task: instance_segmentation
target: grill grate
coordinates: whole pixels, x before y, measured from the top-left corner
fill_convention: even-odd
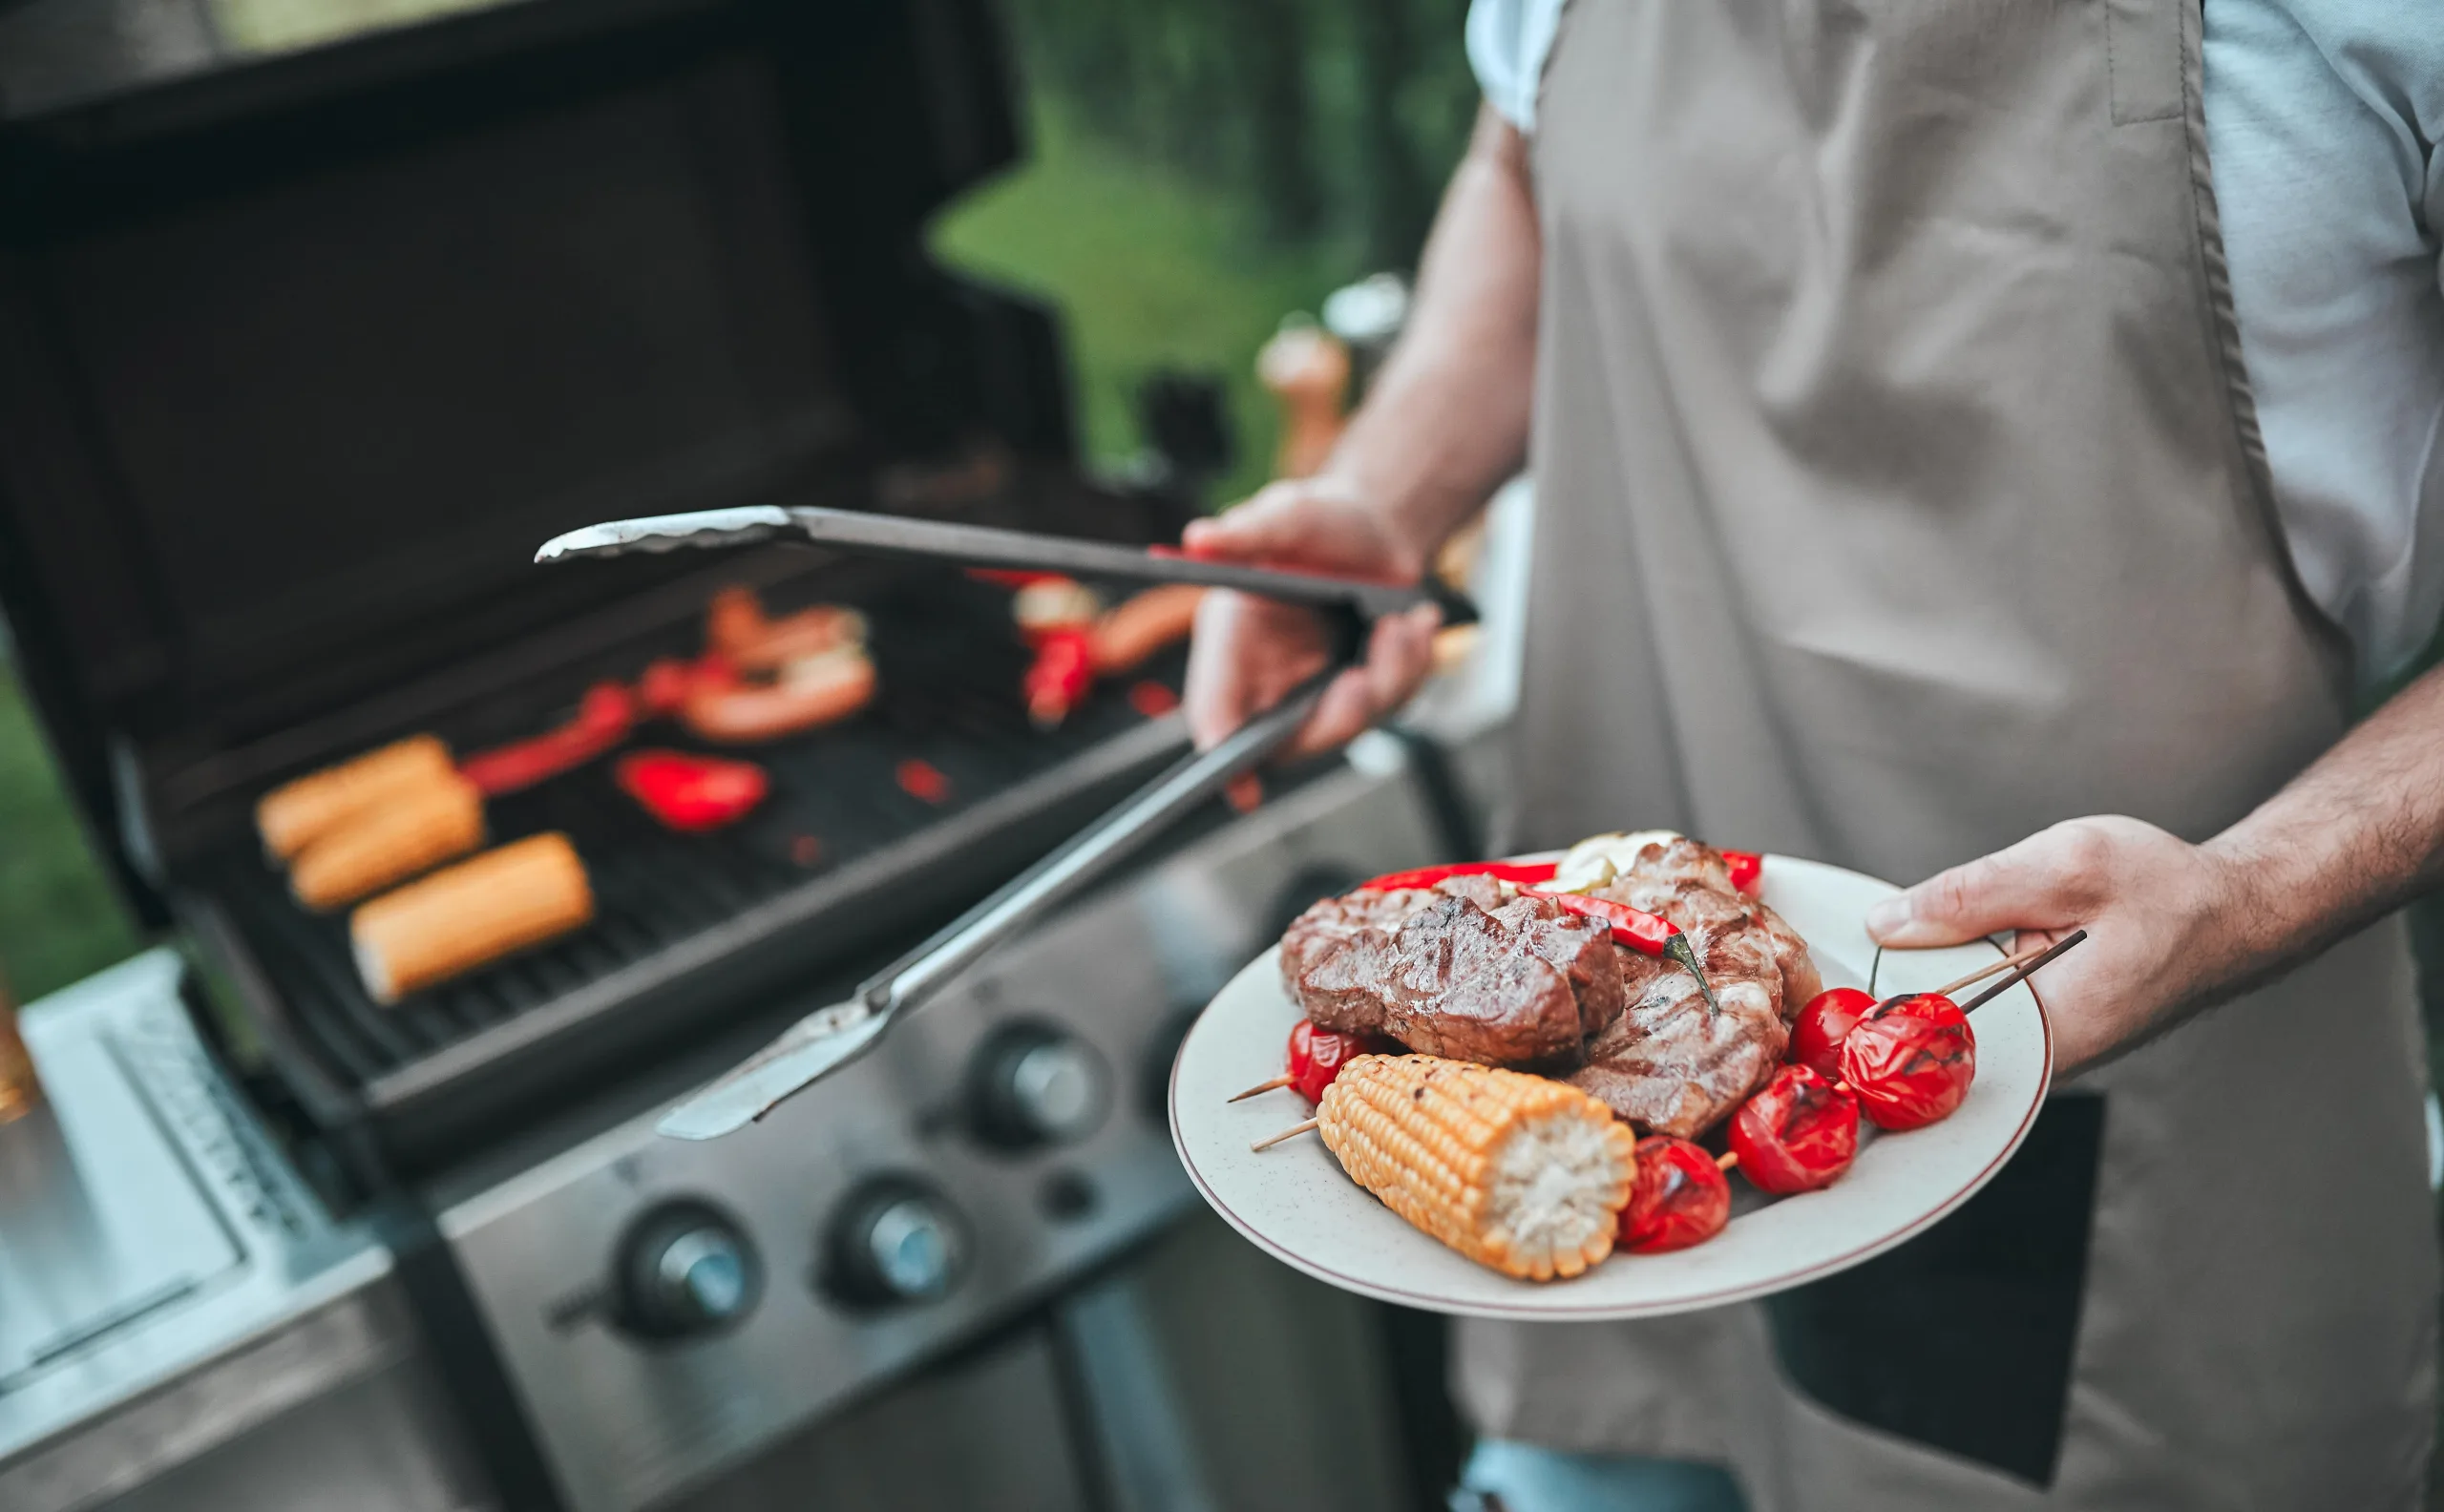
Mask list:
[[[706,835],[664,830],[614,785],[609,759],[490,804],[494,844],[552,829],[567,830],[588,866],[599,917],[581,933],[383,1008],[367,996],[351,962],[345,915],[316,916],[300,910],[247,836],[233,839],[201,861],[197,879],[219,905],[263,978],[285,1000],[271,1009],[326,1082],[374,1107],[411,1082],[427,1091],[449,1078],[422,1074],[508,1026],[550,1018],[554,1009],[774,903],[816,894],[845,868],[865,875],[899,874],[904,900],[887,926],[862,915],[853,931],[825,928],[834,907],[793,918],[780,948],[807,962],[842,953],[844,933],[871,941],[879,928],[928,928],[1001,875],[943,880],[917,839],[1024,781],[1086,766],[1148,723],[1126,697],[1127,679],[1102,688],[1059,730],[1041,733],[1027,724],[1018,689],[1028,653],[1009,626],[1004,594],[921,574],[866,602],[882,685],[875,705],[852,723],[745,753],[770,771],[772,795],[741,824]],[[938,768],[950,790],[938,807],[901,789],[895,769],[912,756]],[[666,725],[646,730],[635,744],[708,750]],[[1177,691],[1185,658],[1177,651],[1144,672]],[[820,848],[809,864],[805,836]]]

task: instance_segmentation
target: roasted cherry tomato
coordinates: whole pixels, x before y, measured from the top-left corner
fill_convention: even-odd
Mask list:
[[[1861,1019],[1842,1043],[1841,1073],[1877,1126],[1897,1131],[1921,1127],[1949,1116],[1964,1099],[1975,1076],[1975,1045],[1966,1016],[1948,998],[1923,995],[1888,1000]]]
[[[1658,1135],[1637,1141],[1635,1155],[1635,1176],[1632,1195],[1620,1215],[1616,1245],[1626,1252],[1651,1254],[1685,1249],[1707,1240],[1725,1228],[1729,1218],[1730,1197],[1728,1183],[1714,1157],[1687,1140]]]
[[[1289,1042],[1289,1069],[1293,1086],[1311,1102],[1320,1102],[1325,1090],[1337,1077],[1343,1064],[1360,1054],[1399,1053],[1401,1046],[1380,1036],[1344,1034],[1319,1028],[1310,1019],[1301,1019],[1292,1030]]]
[[[1785,1196],[1826,1186],[1848,1169],[1857,1152],[1860,1112],[1858,1100],[1806,1065],[1787,1064],[1780,1068],[1766,1086],[1744,1102],[1729,1125],[1729,1144],[1743,1174],[1763,1191]]]
[[[1913,994],[1887,998],[1876,1008],[1871,1017],[1898,1016],[1921,1018],[1935,1023],[1955,1027],[1974,1045],[1974,1035],[1969,1018],[1951,998],[1937,994]]]
[[[1876,1007],[1876,1000],[1866,992],[1853,988],[1831,988],[1816,996],[1801,1009],[1793,1027],[1786,1060],[1810,1067],[1829,1082],[1841,1080],[1840,1056],[1842,1043],[1860,1018]]]

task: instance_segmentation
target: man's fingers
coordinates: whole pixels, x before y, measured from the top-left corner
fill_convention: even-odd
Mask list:
[[[2079,911],[2096,902],[2097,890],[2110,869],[2110,841],[2088,827],[2075,822],[2056,826],[2006,850],[1937,874],[1868,912],[1867,933],[1881,945],[1896,948],[1926,948],[1957,944],[2003,931],[2045,931],[2076,922]]]
[[[1429,603],[1398,616],[1388,616],[1375,623],[1370,640],[1367,668],[1373,716],[1380,717],[1406,704],[1430,669],[1432,634],[1440,619],[1440,610]]]
[[[1256,607],[1235,593],[1221,589],[1207,594],[1197,609],[1194,644],[1183,688],[1183,707],[1194,744],[1200,749],[1210,749],[1238,727],[1252,712],[1251,660],[1243,643],[1252,634],[1246,617]]]
[[[1317,755],[1341,746],[1366,728],[1374,717],[1367,669],[1356,667],[1344,671],[1328,685],[1317,705],[1286,754],[1296,757]]]
[[[1249,563],[1296,555],[1313,547],[1314,527],[1303,512],[1294,507],[1296,496],[1276,486],[1268,488],[1219,515],[1191,521],[1183,531],[1182,548],[1190,556],[1206,559]]]

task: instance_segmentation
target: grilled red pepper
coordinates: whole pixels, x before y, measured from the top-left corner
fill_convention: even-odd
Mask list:
[[[1524,886],[1551,880],[1557,869],[1554,863],[1467,862],[1421,868],[1380,875],[1359,885],[1360,890],[1390,891],[1432,888],[1445,879],[1464,875],[1486,875]]]
[[[939,806],[950,797],[951,785],[948,776],[938,767],[919,758],[907,758],[895,766],[895,781],[903,790],[923,802]]]
[[[462,775],[488,798],[516,791],[588,763],[626,739],[636,721],[636,698],[623,683],[605,681],[586,690],[574,720],[545,734],[469,756],[458,765]]]
[[[1057,727],[1089,693],[1095,678],[1091,632],[1083,627],[1047,630],[1039,637],[1034,659],[1023,678],[1022,687],[1030,721],[1040,728]]]
[[[1917,1128],[1949,1116],[1966,1097],[1975,1072],[1975,1045],[1967,1018],[1950,999],[1933,994],[1889,999],[1861,1019],[1842,1043],[1841,1071],[1869,1118],[1881,1128],[1897,1131]]]
[[[760,804],[769,792],[769,779],[763,768],[751,763],[663,750],[646,750],[624,755],[614,768],[618,785],[659,821],[677,831],[695,832],[716,829],[737,821]]]
[[[1841,1081],[1840,1058],[1843,1042],[1861,1018],[1876,1007],[1876,998],[1857,988],[1832,988],[1816,996],[1801,1011],[1793,1027],[1786,1060],[1808,1066],[1828,1081]]]
[[[672,658],[660,658],[649,663],[641,676],[636,688],[639,719],[672,718],[681,712],[699,674],[697,664]]]
[[[1685,1249],[1711,1238],[1728,1224],[1731,1191],[1717,1160],[1687,1140],[1654,1135],[1636,1143],[1633,1192],[1618,1217],[1617,1245],[1627,1252],[1652,1254]]]
[[[1318,1028],[1311,1019],[1302,1019],[1292,1030],[1289,1040],[1289,1072],[1293,1087],[1311,1102],[1319,1102],[1325,1091],[1350,1059],[1365,1054],[1399,1053],[1401,1047],[1381,1036],[1346,1034]]]
[[[1743,1174],[1762,1190],[1780,1196],[1826,1186],[1850,1167],[1858,1148],[1860,1100],[1805,1065],[1786,1064],[1736,1112],[1729,1128],[1729,1144]]]
[[[1736,891],[1746,896],[1754,897],[1759,893],[1761,880],[1762,856],[1758,853],[1724,850],[1721,853],[1727,863],[1731,881]]]

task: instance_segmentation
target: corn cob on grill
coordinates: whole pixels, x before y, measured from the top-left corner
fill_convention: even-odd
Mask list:
[[[1317,1112],[1317,1130],[1349,1174],[1406,1220],[1468,1257],[1511,1276],[1539,1280],[1574,1276],[1604,1259],[1612,1248],[1618,1213],[1630,1197],[1634,1174],[1634,1137],[1598,1100],[1545,1078],[1422,1055],[1359,1057],[1348,1062],[1326,1091]]]

